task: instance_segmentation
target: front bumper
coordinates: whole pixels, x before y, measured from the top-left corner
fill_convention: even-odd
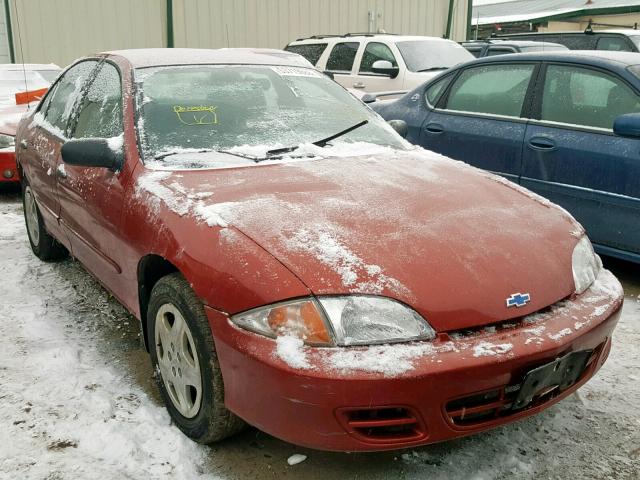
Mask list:
[[[13,148],[0,149],[0,183],[12,183],[19,182],[20,180],[19,172],[17,168],[15,150]]]
[[[611,336],[619,317],[623,299],[622,288],[610,272],[603,270],[593,286],[580,296],[558,303],[547,310],[494,328],[454,334],[441,333],[434,341],[371,347],[335,348],[302,347],[302,352],[311,368],[293,368],[279,357],[275,341],[234,327],[226,315],[206,307],[225,384],[225,402],[228,408],[252,425],[276,437],[300,445],[323,450],[346,451],[370,451],[403,448],[447,440],[475,433],[523,418],[543,410],[573,392],[594,375],[607,358],[611,344]],[[514,411],[512,404],[525,375],[530,370],[573,352],[592,350],[586,367],[576,382],[564,390],[547,392],[523,408]]]

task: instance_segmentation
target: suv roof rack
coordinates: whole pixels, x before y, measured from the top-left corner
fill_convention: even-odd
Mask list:
[[[351,37],[360,36],[373,37],[379,35],[400,35],[395,33],[386,33],[364,32],[349,32],[351,33],[339,34],[319,34],[307,37],[298,38],[294,41],[300,41],[310,39],[338,38],[345,37]]]

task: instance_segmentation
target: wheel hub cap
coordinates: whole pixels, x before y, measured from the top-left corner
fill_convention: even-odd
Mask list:
[[[157,312],[155,322],[155,341],[158,364],[165,387],[174,406],[185,418],[192,418],[199,412],[202,396],[202,381],[196,346],[189,328],[180,311],[173,304],[165,304]]]

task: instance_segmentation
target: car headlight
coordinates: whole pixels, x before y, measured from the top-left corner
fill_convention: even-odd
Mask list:
[[[576,294],[581,294],[594,282],[602,267],[602,263],[600,257],[596,255],[589,240],[585,234],[579,241],[574,248],[572,256],[572,268]]]
[[[10,135],[0,134],[0,149],[7,148],[15,146],[15,137],[14,137]]]
[[[409,307],[389,298],[370,296],[349,295],[351,296],[331,296],[303,299],[266,306],[232,316],[231,320],[240,327],[271,337],[287,335],[299,338],[312,345],[367,345],[371,344],[403,342],[415,340],[429,340],[435,338],[435,331],[419,314]]]

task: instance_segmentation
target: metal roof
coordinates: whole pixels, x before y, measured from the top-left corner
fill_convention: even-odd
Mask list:
[[[235,64],[258,65],[272,65],[314,67],[305,59],[301,55],[274,49],[244,48],[202,49],[188,48],[148,48],[146,49],[134,49],[103,52],[104,54],[121,56],[127,59],[135,69],[156,66],[200,64]]]
[[[640,11],[640,0],[517,0],[517,1],[488,4],[473,6],[472,25],[500,24],[552,19],[586,15],[597,15],[636,12]]]

